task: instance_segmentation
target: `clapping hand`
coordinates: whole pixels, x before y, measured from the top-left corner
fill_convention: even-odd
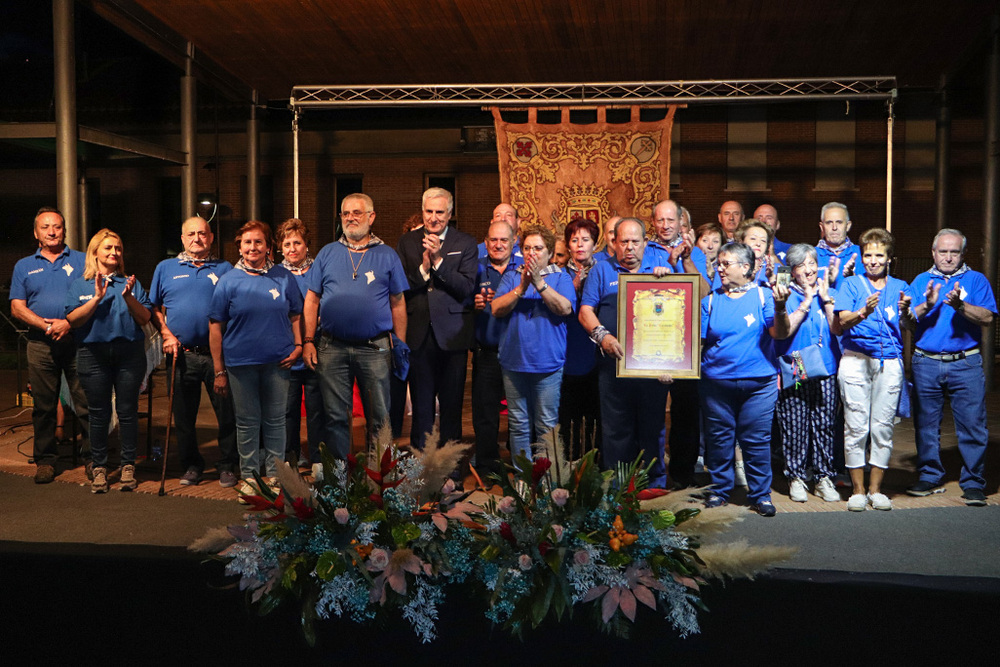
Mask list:
[[[956,283],[952,290],[945,296],[945,302],[950,306],[956,310],[960,310],[964,303],[961,294],[961,287],[959,283]]]
[[[912,297],[908,295],[902,290],[900,290],[898,305],[898,309],[900,317],[907,316],[910,312]]]

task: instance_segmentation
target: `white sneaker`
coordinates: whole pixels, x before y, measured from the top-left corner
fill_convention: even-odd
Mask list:
[[[863,494],[852,494],[847,503],[847,507],[849,511],[859,512],[867,510],[868,498]]]
[[[805,483],[801,479],[795,478],[791,478],[789,485],[790,490],[789,492],[789,496],[792,501],[802,503],[807,502],[807,492]]]
[[[814,494],[827,502],[840,502],[842,499],[833,482],[830,478],[822,477],[815,483]]]
[[[698,456],[695,466],[694,473],[703,473],[707,472],[704,463],[704,456]]]
[[[323,467],[322,463],[314,463],[311,467],[313,482],[314,485],[322,482],[323,478]]]
[[[244,496],[259,495],[258,489],[252,484],[250,480],[243,480],[237,485],[238,497],[238,503],[248,506],[249,502]]]
[[[882,493],[876,493],[872,494],[868,494],[868,499],[874,509],[887,511],[893,508],[890,499]]]
[[[743,460],[737,460],[734,465],[735,475],[734,473],[735,481],[735,485],[748,488],[747,478],[746,477],[744,464]]]

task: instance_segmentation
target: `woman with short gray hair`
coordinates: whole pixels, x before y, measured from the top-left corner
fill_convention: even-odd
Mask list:
[[[790,498],[796,502],[807,502],[806,481],[813,469],[816,479],[814,493],[825,501],[834,502],[842,500],[833,483],[835,473],[833,458],[835,442],[834,427],[838,405],[836,373],[840,352],[836,337],[839,332],[839,320],[835,318],[833,309],[835,293],[825,280],[820,280],[816,248],[807,244],[794,244],[787,251],[785,260],[792,273],[787,309],[789,315],[790,335],[787,339],[774,341],[782,382],[776,407],[785,462],[784,473],[789,482]]]

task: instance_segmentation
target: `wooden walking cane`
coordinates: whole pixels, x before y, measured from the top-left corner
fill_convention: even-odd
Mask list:
[[[180,349],[172,355],[172,359],[170,367],[170,372],[168,398],[168,419],[166,427],[166,436],[162,456],[163,460],[162,465],[160,485],[158,496],[165,496],[165,481],[167,458],[169,450],[170,432],[172,421],[172,408],[175,385],[175,371],[177,359]]]

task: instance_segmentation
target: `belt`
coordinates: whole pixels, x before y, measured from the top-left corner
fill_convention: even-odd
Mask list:
[[[389,336],[389,332],[385,332],[376,336],[366,339],[359,339],[355,340],[342,338],[335,336],[324,330],[321,333],[321,337],[326,337],[333,341],[350,345],[368,347],[372,349],[379,350],[385,347],[390,347],[388,343]],[[380,341],[384,341],[385,345],[380,344]]]
[[[979,348],[975,348],[968,350],[954,353],[934,354],[920,350],[918,347],[915,351],[922,356],[932,359],[941,361],[948,362],[964,359],[967,357],[980,354]]]
[[[211,356],[211,350],[209,346],[182,346],[182,349],[186,352],[202,355]]]

